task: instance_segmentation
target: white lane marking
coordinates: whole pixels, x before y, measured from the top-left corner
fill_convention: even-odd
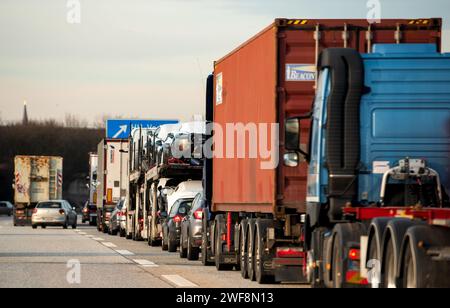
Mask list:
[[[136,263],[143,267],[159,267],[158,265],[153,262],[146,260],[132,260]]]
[[[103,242],[102,244],[107,247],[111,248],[115,248],[118,247],[114,244],[110,242]]]
[[[161,277],[166,280],[174,284],[179,287],[197,287],[199,286],[186,279],[178,275],[162,275]]]
[[[95,237],[94,236],[93,240],[98,241],[104,241],[104,239],[103,238]]]
[[[124,256],[131,256],[135,254],[127,250],[115,250],[116,252]]]
[[[79,235],[87,235],[87,233],[83,232],[78,232]]]

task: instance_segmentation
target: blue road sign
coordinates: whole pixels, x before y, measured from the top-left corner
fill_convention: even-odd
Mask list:
[[[180,122],[176,120],[132,120],[118,119],[116,120],[107,120],[106,125],[106,138],[111,139],[127,139],[129,136],[132,129],[141,127],[144,128],[153,128],[158,127],[162,125],[169,124],[176,124]]]

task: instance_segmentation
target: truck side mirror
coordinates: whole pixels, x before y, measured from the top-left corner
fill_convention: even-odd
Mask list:
[[[298,118],[291,118],[286,121],[285,128],[285,146],[288,151],[298,151],[300,148],[300,119]]]
[[[300,117],[290,118],[286,120],[285,127],[285,147],[287,151],[284,155],[283,158],[285,166],[290,167],[296,167],[302,162],[309,160],[309,155],[305,151],[300,142],[301,133],[302,121],[310,121],[310,114]]]

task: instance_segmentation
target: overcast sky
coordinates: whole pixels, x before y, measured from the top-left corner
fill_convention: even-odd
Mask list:
[[[298,18],[367,18],[366,0],[117,0],[81,0],[81,24],[68,24],[66,20],[67,10],[67,0],[0,0],[0,117],[4,120],[21,120],[23,100],[28,100],[30,117],[35,119],[52,118],[63,119],[66,113],[74,114],[91,122],[104,114],[143,118],[189,120],[193,114],[203,113],[204,95],[204,79],[212,69],[213,61],[218,59],[269,24],[277,17]],[[444,51],[450,51],[450,0],[382,0],[382,18],[405,18],[444,17]]]

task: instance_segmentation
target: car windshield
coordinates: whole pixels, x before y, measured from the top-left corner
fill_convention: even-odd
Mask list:
[[[178,215],[185,215],[190,211],[192,204],[192,200],[187,200],[185,201],[181,201],[176,203],[172,208],[169,217],[172,218]]]
[[[37,208],[42,209],[60,209],[61,207],[61,203],[53,202],[45,202],[43,203],[39,203],[37,206]]]

